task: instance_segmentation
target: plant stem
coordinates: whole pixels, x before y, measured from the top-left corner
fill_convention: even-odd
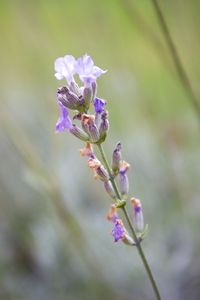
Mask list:
[[[193,107],[197,114],[199,120],[200,122],[200,104],[195,95],[193,90],[188,76],[181,61],[180,57],[177,50],[172,38],[168,27],[161,9],[159,5],[158,0],[152,0],[153,5],[157,15],[163,34],[167,44],[173,60],[175,66],[181,82],[187,93]]]
[[[161,297],[156,283],[149,265],[145,255],[142,248],[141,244],[137,237],[136,232],[131,222],[130,218],[126,209],[125,206],[121,207],[121,208],[124,214],[126,220],[130,228],[136,246],[139,254],[144,266],[150,281],[155,294],[157,300],[161,300]],[[113,176],[108,162],[103,148],[101,144],[99,144],[97,145],[102,157],[103,162],[109,174],[112,185],[118,199],[122,199],[114,178]]]

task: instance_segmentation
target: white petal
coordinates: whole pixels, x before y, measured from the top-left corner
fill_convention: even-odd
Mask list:
[[[55,73],[55,77],[59,80],[65,79],[64,78],[64,76],[59,73]]]
[[[107,72],[107,70],[103,70],[96,66],[94,66],[92,72],[93,76],[97,78],[98,77]]]
[[[56,59],[54,63],[54,67],[56,72],[58,73],[62,73],[64,62],[64,61],[63,57],[60,57]]]

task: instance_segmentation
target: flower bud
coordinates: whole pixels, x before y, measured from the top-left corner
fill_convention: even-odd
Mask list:
[[[96,168],[96,172],[98,176],[101,180],[105,182],[108,181],[109,177],[108,173],[104,167],[105,166],[101,165],[100,166]]]
[[[127,162],[123,161],[120,162],[119,179],[119,184],[121,195],[126,196],[127,196],[129,189],[129,184],[128,177],[126,173],[130,166]]]
[[[113,152],[112,161],[112,167],[113,173],[117,175],[119,171],[120,164],[121,158],[121,144],[120,142],[118,143],[117,144]]]
[[[108,113],[107,111],[106,111],[102,113],[101,118],[101,122],[99,130],[100,135],[100,139],[102,143],[105,140],[107,133],[109,129]]]
[[[99,131],[95,123],[90,123],[89,126],[89,134],[92,142],[97,142],[99,139]]]
[[[105,182],[104,181],[104,186],[108,194],[111,198],[116,199],[116,195],[110,180],[109,180]]]
[[[64,87],[58,88],[57,95],[57,100],[62,103],[62,105],[70,109],[74,110],[78,109],[79,103],[79,99],[77,95],[71,91],[65,86]]]
[[[135,198],[131,198],[131,203],[133,207],[133,222],[135,227],[137,231],[142,232],[144,229],[144,221],[143,217],[142,206],[140,200]]]
[[[89,124],[92,122],[94,122],[94,116],[92,115],[86,114],[82,114],[81,117],[81,124],[84,131],[89,135],[90,135],[89,130]]]
[[[78,138],[83,141],[88,141],[89,139],[89,137],[81,128],[77,127],[74,123],[71,128],[69,130],[72,134]]]
[[[132,237],[127,233],[126,233],[124,238],[122,240],[123,243],[127,245],[131,245],[131,246],[135,245],[135,243]]]
[[[109,176],[108,173],[104,167],[99,160],[93,157],[91,157],[88,161],[88,166],[92,169],[93,169],[95,173],[95,177],[99,178],[100,180],[104,181],[104,182],[109,180]]]
[[[99,139],[99,131],[94,121],[95,118],[94,115],[84,114],[82,116],[82,127],[84,130],[90,137],[91,142],[97,142]]]

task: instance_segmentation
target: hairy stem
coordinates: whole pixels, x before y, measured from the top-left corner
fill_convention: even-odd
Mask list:
[[[136,232],[131,221],[125,206],[121,207],[121,208],[124,214],[126,220],[129,226],[134,240],[139,254],[145,268],[147,274],[151,283],[153,289],[157,300],[161,300],[161,297],[156,283],[149,265],[145,255],[142,248],[141,244],[137,237]],[[122,199],[114,178],[112,174],[111,169],[108,162],[103,148],[101,144],[97,144],[98,148],[101,154],[102,159],[105,166],[109,174],[112,185],[118,199]]]

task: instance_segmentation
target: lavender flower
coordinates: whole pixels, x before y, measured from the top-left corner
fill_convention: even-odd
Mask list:
[[[59,103],[60,111],[60,116],[56,124],[56,132],[61,132],[65,130],[65,129],[69,129],[68,130],[71,128],[72,128],[72,123],[69,117],[69,114],[67,109],[61,102],[57,102]]]
[[[107,216],[107,218],[110,222],[111,220],[114,225],[114,229],[113,227],[112,233],[115,242],[122,240],[125,244],[130,245],[134,245],[134,242],[130,235],[128,233],[121,219],[119,219],[117,212],[117,208],[115,204],[112,204],[109,210]]]
[[[133,207],[133,222],[137,231],[142,232],[144,229],[144,222],[142,210],[142,206],[140,200],[135,198],[131,198],[131,203]]]
[[[55,61],[54,65],[56,73],[55,72],[55,77],[59,80],[63,79],[65,78],[69,84],[74,81],[75,67],[76,62],[75,58],[71,55],[65,55],[67,56],[57,58]]]
[[[83,82],[85,86],[90,87],[94,81],[95,83],[96,81],[96,79],[103,74],[107,72],[94,65],[94,63],[92,59],[89,55],[86,54],[81,57],[77,59],[75,68],[76,72],[79,76],[80,80]]]
[[[107,219],[112,221],[112,222],[114,225],[114,227],[112,231],[112,234],[114,238],[115,242],[116,242],[121,239],[125,238],[126,232],[123,222],[119,218],[117,213],[117,209],[115,204],[112,204],[107,215]]]
[[[117,219],[115,223],[114,229],[112,230],[112,234],[114,238],[115,243],[116,242],[120,240],[120,239],[124,239],[126,234],[126,231],[124,227],[123,222],[119,219]]]

